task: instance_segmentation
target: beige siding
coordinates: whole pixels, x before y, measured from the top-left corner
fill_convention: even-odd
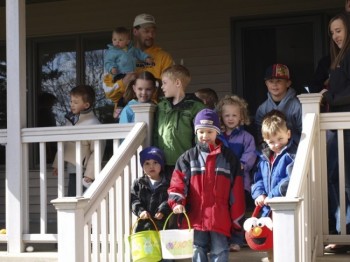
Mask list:
[[[190,70],[193,78],[189,91],[193,91],[199,88],[206,87],[214,88],[221,95],[232,92],[231,75],[231,70],[230,24],[231,18],[257,15],[265,16],[331,9],[343,9],[343,1],[337,0],[296,0],[292,1],[270,0],[253,0],[195,1],[133,1],[104,0],[100,1],[90,0],[65,0],[43,4],[33,4],[27,6],[27,33],[29,37],[72,34],[82,32],[94,32],[109,31],[117,25],[132,26],[133,19],[138,13],[147,12],[155,15],[158,26],[157,43],[172,54],[176,63],[180,63],[181,59]],[[0,11],[0,36],[3,40],[5,30],[4,7]]]

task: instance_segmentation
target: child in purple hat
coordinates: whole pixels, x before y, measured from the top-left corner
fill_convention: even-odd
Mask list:
[[[220,123],[218,115],[214,110],[208,109],[204,109],[198,112],[194,120],[195,132],[198,141],[196,146],[188,150],[179,157],[176,163],[175,169],[172,175],[170,186],[168,191],[169,195],[169,203],[174,213],[179,214],[187,212],[191,225],[194,230],[194,252],[192,261],[209,261],[209,256],[211,261],[228,261],[229,257],[228,239],[231,235],[232,228],[240,228],[238,221],[244,214],[244,204],[243,179],[240,173],[240,165],[239,161],[229,148],[225,147],[221,141],[216,138],[220,131]],[[186,221],[183,221],[181,228],[188,228]]]
[[[152,222],[148,219],[150,218],[154,221],[159,229],[163,228],[165,220],[171,212],[171,210],[167,202],[168,198],[167,190],[169,186],[169,182],[166,179],[164,173],[164,168],[165,160],[163,151],[156,147],[151,146],[144,149],[139,154],[143,172],[142,176],[134,180],[131,190],[131,210],[134,215],[141,219],[138,223],[135,231],[137,232],[147,230],[154,229]]]

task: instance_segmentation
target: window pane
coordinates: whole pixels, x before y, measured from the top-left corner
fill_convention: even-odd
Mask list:
[[[85,69],[85,83],[94,87],[95,87],[96,97],[95,112],[99,119],[103,123],[110,123],[114,122],[113,115],[113,110],[114,104],[108,99],[106,99],[102,86],[103,62],[104,51],[105,51],[107,45],[110,41],[110,34],[102,36],[87,37],[83,38],[84,53]]]
[[[64,115],[70,110],[69,101],[70,101],[69,92],[77,84],[76,63],[76,59],[75,40],[68,40],[64,41],[60,40],[59,43],[55,42],[43,43],[38,44],[37,48],[38,54],[38,83],[40,83],[40,89],[38,90],[37,121],[37,126],[48,126],[65,125],[65,120]]]

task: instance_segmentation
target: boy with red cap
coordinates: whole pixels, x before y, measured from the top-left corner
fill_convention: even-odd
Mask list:
[[[195,129],[195,133],[198,141],[196,146],[188,150],[180,156],[176,163],[175,169],[172,176],[170,186],[168,190],[169,196],[168,202],[174,213],[178,214],[187,212],[191,225],[194,230],[194,252],[192,261],[209,261],[208,256],[208,252],[210,252],[210,261],[228,261],[229,257],[228,239],[231,235],[231,229],[240,227],[238,220],[244,216],[244,199],[243,178],[240,174],[240,162],[229,148],[225,147],[217,137],[220,132],[220,125],[219,118],[216,112],[210,109],[202,109],[196,116],[194,121]],[[187,228],[187,224],[184,220],[181,228]]]
[[[292,131],[293,140],[298,144],[300,139],[302,128],[302,111],[301,104],[296,95],[296,91],[291,87],[292,83],[289,70],[287,66],[282,64],[273,64],[266,69],[265,76],[265,83],[268,89],[267,98],[257,109],[255,119],[257,139],[258,145],[262,143],[263,139],[261,135],[261,127],[264,116],[272,110],[278,110],[284,113],[287,119],[288,128]]]

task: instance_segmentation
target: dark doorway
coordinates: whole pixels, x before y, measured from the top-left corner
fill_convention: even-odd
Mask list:
[[[267,89],[264,82],[264,76],[265,70],[270,64],[279,63],[285,64],[289,67],[292,81],[292,87],[296,90],[298,94],[305,92],[304,86],[308,83],[313,73],[318,60],[324,55],[325,49],[323,26],[323,20],[321,15],[314,15],[310,16],[246,20],[236,20],[232,21],[233,35],[233,86],[232,91],[245,98],[249,105],[250,113],[254,116],[257,108],[266,98]]]

